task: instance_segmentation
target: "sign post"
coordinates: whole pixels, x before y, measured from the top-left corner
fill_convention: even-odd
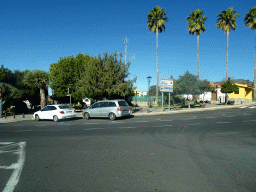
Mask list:
[[[173,79],[161,79],[160,82],[160,90],[162,93],[162,112],[163,110],[163,92],[169,92],[169,111],[170,109],[170,92],[173,92]]]

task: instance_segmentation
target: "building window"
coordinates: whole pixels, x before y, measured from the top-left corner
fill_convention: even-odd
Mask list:
[[[235,94],[239,94],[239,90],[235,92]]]

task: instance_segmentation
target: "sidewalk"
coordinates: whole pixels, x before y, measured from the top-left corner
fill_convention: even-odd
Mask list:
[[[211,104],[207,104],[206,103],[205,108],[196,107],[194,108],[177,108],[173,109],[172,105],[170,111],[168,107],[163,109],[165,110],[163,111],[162,112],[162,108],[150,108],[150,112],[148,114],[147,112],[147,108],[145,107],[143,108],[137,107],[133,113],[131,113],[131,115],[136,116],[140,116],[157,115],[168,114],[183,113],[187,113],[203,111],[216,110],[221,109],[238,108],[242,106],[251,106],[256,105],[256,102],[252,102],[251,104],[245,105],[229,105]],[[7,116],[7,118],[4,117],[0,118],[0,125],[4,123],[17,122],[19,121],[34,120],[33,115],[34,114],[26,114],[25,113],[24,118],[22,114],[18,115],[15,115],[15,119],[14,116]],[[77,117],[82,117],[82,113],[81,112],[77,112]]]

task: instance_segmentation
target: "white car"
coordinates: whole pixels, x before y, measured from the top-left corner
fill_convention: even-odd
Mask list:
[[[38,121],[44,119],[48,119],[53,120],[56,122],[60,120],[61,119],[72,118],[76,117],[76,113],[74,108],[69,107],[68,105],[62,104],[59,104],[55,105],[48,105],[44,107],[44,108],[39,111],[35,112],[33,115],[34,119]]]

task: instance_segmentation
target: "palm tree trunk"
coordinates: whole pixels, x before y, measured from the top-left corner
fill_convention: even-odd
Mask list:
[[[199,79],[199,35],[197,35],[197,73]]]
[[[226,82],[228,79],[228,51],[229,37],[229,32],[227,32],[227,38],[226,53]],[[226,106],[227,104],[228,97],[226,92],[225,97],[226,98],[225,100],[226,104],[225,102]]]
[[[254,68],[254,87],[256,87],[256,29],[255,31],[255,53]],[[253,98],[256,99],[256,88],[253,88]]]
[[[158,91],[159,81],[159,71],[158,56],[158,25],[157,23],[156,32],[156,45],[157,59],[157,78],[156,93],[156,102],[158,106],[158,93],[159,89]]]
[[[42,88],[40,88],[40,92],[41,102],[41,109],[45,107],[46,103],[45,98],[45,90]]]
[[[229,37],[229,32],[227,32],[227,39],[226,52],[226,82],[228,79],[228,51]]]

